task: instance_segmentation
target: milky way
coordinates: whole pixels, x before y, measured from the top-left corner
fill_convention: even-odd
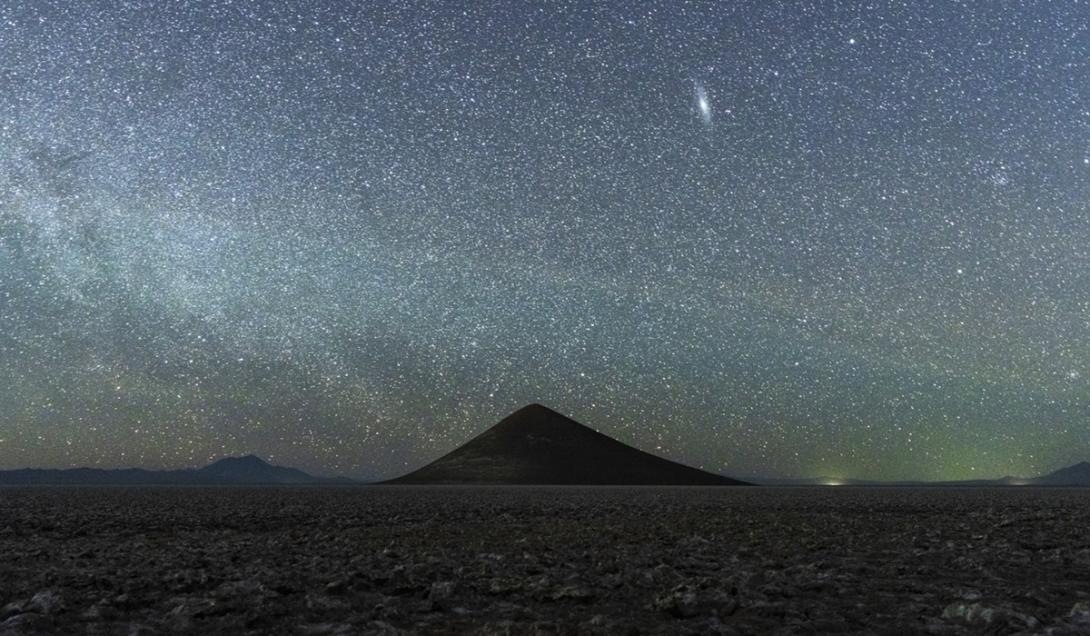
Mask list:
[[[706,125],[712,123],[712,111],[708,95],[706,89],[701,83],[697,82],[695,85],[694,93],[697,109],[701,118]]]
[[[307,469],[366,477],[392,476],[440,455],[526,402],[543,402],[628,443],[692,464],[733,474],[931,479],[1037,474],[1090,456],[1090,7],[1081,2],[935,3],[578,3],[520,4],[289,2],[75,2],[15,0],[0,5],[0,467],[74,465],[176,467],[249,451]]]

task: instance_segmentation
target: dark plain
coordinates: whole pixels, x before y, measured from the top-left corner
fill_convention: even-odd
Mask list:
[[[390,486],[286,488],[0,488],[0,634],[277,634],[527,634],[823,634],[1090,633],[1090,490],[1027,488],[853,488],[447,487]]]

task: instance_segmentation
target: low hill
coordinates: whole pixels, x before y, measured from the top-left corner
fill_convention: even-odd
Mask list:
[[[0,485],[257,485],[261,484],[280,485],[342,483],[351,482],[342,478],[330,479],[313,476],[297,469],[273,465],[253,455],[241,457],[228,457],[200,469],[165,470],[76,468],[72,469],[24,469],[0,471]]]
[[[248,455],[241,457],[228,457],[217,461],[197,471],[210,479],[232,483],[268,484],[304,484],[328,481],[310,475],[298,469],[273,465],[253,455]]]

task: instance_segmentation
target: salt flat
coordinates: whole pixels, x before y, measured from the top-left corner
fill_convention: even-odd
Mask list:
[[[276,633],[319,634],[386,633],[798,633],[1090,633],[1090,490],[1022,488],[401,487],[287,488],[0,488],[0,633]]]

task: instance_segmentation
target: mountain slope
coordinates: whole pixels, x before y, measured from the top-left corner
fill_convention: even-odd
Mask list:
[[[392,484],[555,484],[578,485],[738,485],[745,483],[676,463],[628,446],[541,405],[532,404],[513,413],[491,428],[460,447],[418,470],[388,482]]]
[[[1033,484],[1042,485],[1065,486],[1090,486],[1090,462],[1083,462],[1064,468],[1063,468],[1033,480]]]

